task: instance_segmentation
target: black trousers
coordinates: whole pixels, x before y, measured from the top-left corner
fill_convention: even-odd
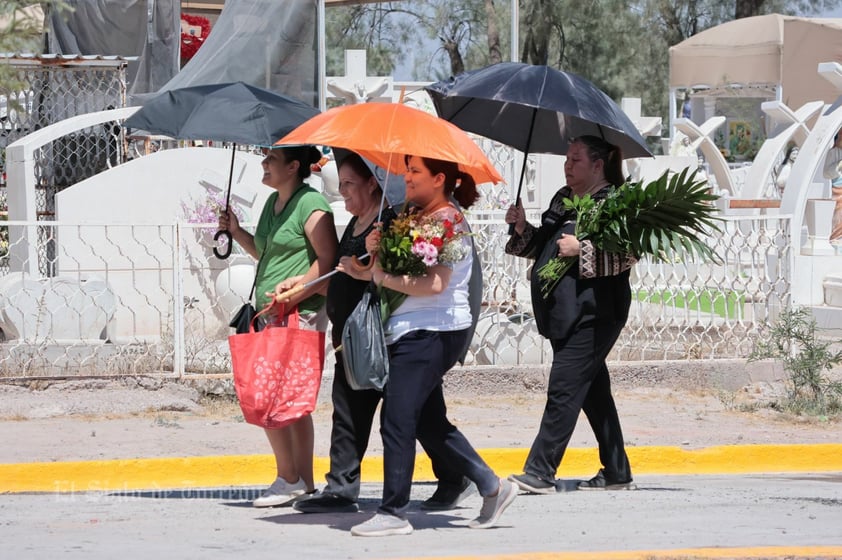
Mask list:
[[[605,359],[616,341],[625,323],[624,321],[601,321],[578,327],[565,339],[551,340],[554,353],[548,385],[547,399],[539,431],[533,443],[523,471],[549,481],[554,479],[575,427],[580,411],[584,411],[598,442],[600,459],[607,480],[623,482],[632,480],[630,465],[625,451],[621,427],[610,387],[610,379]]]
[[[499,486],[499,479],[457,428],[448,421],[442,388],[443,375],[455,364],[468,336],[467,331],[435,332],[422,330],[410,332],[390,346],[390,376],[385,388],[381,427],[384,449],[384,486],[380,511],[393,515],[402,515],[409,503],[416,452],[416,437],[434,462],[475,482],[482,497],[494,494]]]
[[[383,394],[375,390],[354,390],[348,384],[340,353],[337,353],[332,390],[332,399],[333,409],[330,442],[330,471],[326,474],[327,486],[323,492],[356,501],[360,491],[361,463],[368,446],[374,416]],[[438,487],[446,490],[460,487],[463,479],[461,474],[453,470],[436,457],[435,451],[425,449],[431,458],[434,473],[438,480]]]
[[[330,442],[330,470],[326,475],[327,485],[325,492],[356,501],[360,491],[361,462],[367,449],[374,416],[382,395],[378,390],[353,390],[348,384],[340,353],[337,353],[332,390],[332,399],[333,409]]]

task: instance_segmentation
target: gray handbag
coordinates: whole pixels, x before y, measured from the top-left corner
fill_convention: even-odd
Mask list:
[[[386,345],[381,315],[380,299],[375,284],[370,282],[359,302],[348,318],[342,330],[341,343],[341,353],[347,381],[350,387],[355,390],[364,390],[369,389],[382,390],[388,380],[389,370],[388,349]]]

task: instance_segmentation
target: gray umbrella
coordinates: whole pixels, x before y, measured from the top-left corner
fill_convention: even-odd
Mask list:
[[[466,72],[448,80],[438,82],[426,87],[440,116],[461,128],[513,147],[527,154],[532,153],[566,154],[570,141],[578,136],[593,135],[619,147],[625,158],[651,156],[644,140],[630,119],[611,98],[589,81],[577,75],[545,66],[510,62],[503,62],[479,70]],[[519,199],[526,162],[525,157],[516,199]]]
[[[211,140],[233,143],[226,200],[226,213],[229,207],[234,158],[237,144],[271,146],[279,139],[310,118],[318,114],[319,110],[299,100],[241,82],[193,86],[166,91],[151,98],[144,103],[143,107],[125,121],[124,126],[174,138],[190,140]],[[214,247],[214,253],[220,260],[229,257],[232,246],[231,234],[227,231],[218,231],[215,240],[224,235],[228,241],[226,252],[221,254]]]

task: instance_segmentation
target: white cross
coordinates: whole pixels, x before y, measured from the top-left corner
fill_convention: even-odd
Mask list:
[[[651,117],[641,116],[641,98],[624,98],[621,99],[621,109],[630,119],[642,136],[661,136],[661,127],[662,121],[661,117]]]
[[[349,104],[362,103],[373,101],[392,101],[392,77],[368,77],[366,70],[366,50],[345,50],[345,76],[326,77],[326,89],[328,93],[327,97],[345,99]]]

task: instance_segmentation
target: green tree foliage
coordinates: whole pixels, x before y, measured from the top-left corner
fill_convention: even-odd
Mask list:
[[[362,4],[332,7],[326,10],[326,32],[328,48],[326,55],[326,70],[328,75],[340,75],[344,73],[344,50],[349,49],[366,49],[368,70],[373,75],[388,75],[394,72],[396,65],[402,61],[406,55],[406,50],[415,40],[412,26],[395,18],[388,17],[390,9],[388,4]]]
[[[328,47],[327,74],[342,72],[343,51],[350,48],[367,49],[370,72],[391,73],[401,64],[411,64],[414,78],[420,80],[435,80],[459,73],[467,69],[482,67],[502,60],[509,44],[509,15],[510,5],[508,0],[464,0],[457,2],[449,0],[419,0],[332,7],[326,11],[326,28]],[[429,44],[436,44],[436,51],[429,53]]]
[[[41,53],[43,48],[43,27],[45,16],[52,10],[63,11],[69,9],[64,0],[44,0],[40,2],[29,0],[0,0],[0,53]],[[11,67],[7,64],[0,61],[0,91],[6,91],[16,88],[19,84]]]
[[[536,64],[545,64],[586,77],[616,100],[624,96],[641,98],[644,114],[668,116],[668,48],[699,32],[735,18],[774,13],[808,16],[842,5],[842,0],[519,0],[520,20],[518,53],[521,61]],[[510,0],[404,0],[393,2],[329,8],[328,14],[329,73],[341,70],[342,51],[346,48],[364,48],[368,49],[371,71],[390,73],[399,65],[414,61],[413,80],[435,80],[509,58]],[[436,46],[435,52],[429,53],[431,38]]]

